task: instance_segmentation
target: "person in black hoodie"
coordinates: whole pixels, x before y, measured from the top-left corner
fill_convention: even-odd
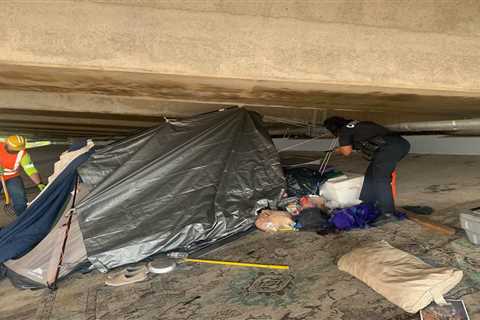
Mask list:
[[[395,213],[395,207],[391,185],[392,173],[395,169],[398,162],[406,156],[410,150],[410,146],[409,142],[399,135],[380,125],[373,122],[352,120],[339,117],[329,117],[324,122],[324,126],[334,135],[339,138],[339,146],[336,150],[336,152],[345,156],[349,156],[353,150],[360,150],[370,162],[366,172],[360,198],[363,202],[375,204],[382,214],[387,215]]]

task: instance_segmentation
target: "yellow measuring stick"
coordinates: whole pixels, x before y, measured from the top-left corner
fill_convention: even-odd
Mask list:
[[[1,175],[0,178],[1,178],[1,182],[5,198],[5,205],[10,205],[11,200],[9,194],[6,184],[6,182],[3,175]]]
[[[183,261],[190,262],[204,263],[211,264],[217,264],[231,266],[249,267],[260,268],[277,269],[288,270],[290,266],[284,265],[271,265],[265,264],[249,263],[235,262],[227,261],[215,260],[193,259],[187,258]]]

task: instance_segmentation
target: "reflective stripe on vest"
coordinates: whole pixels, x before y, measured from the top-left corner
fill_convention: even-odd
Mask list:
[[[14,167],[13,169],[4,168],[4,174],[5,176],[9,176],[13,175],[17,173],[20,165],[20,163],[25,153],[25,150],[18,151]]]

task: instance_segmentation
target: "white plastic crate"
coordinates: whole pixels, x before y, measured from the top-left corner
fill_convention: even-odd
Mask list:
[[[363,175],[348,174],[350,175],[345,175],[330,179],[321,186],[320,191],[320,195],[324,197],[327,201],[327,206],[331,208],[344,208],[353,206],[362,202],[359,199],[363,183],[364,177]]]
[[[480,208],[476,208],[460,214],[460,220],[462,228],[465,230],[468,238],[471,242],[477,245],[480,245]]]

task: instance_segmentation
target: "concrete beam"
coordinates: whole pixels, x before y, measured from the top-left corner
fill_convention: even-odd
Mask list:
[[[96,102],[94,97],[99,96],[98,100],[106,99],[100,96],[126,97],[137,98],[141,100],[152,100],[152,102],[142,102],[154,114],[158,114],[159,107],[154,106],[161,100],[211,104],[287,107],[333,110],[344,112],[365,112],[374,113],[378,112],[456,115],[460,117],[468,117],[479,114],[480,94],[461,92],[372,87],[320,84],[302,82],[256,81],[241,79],[226,79],[132,72],[106,71],[79,69],[25,66],[0,65],[0,89],[12,91],[16,90],[70,94],[91,94],[91,101]],[[97,109],[94,102],[83,106],[77,111],[93,112]],[[105,112],[115,113],[117,100],[113,99],[110,103],[111,107]],[[140,109],[147,110],[139,104],[137,108],[127,108],[129,114],[135,114]],[[174,112],[175,106],[168,109]],[[163,102],[163,108],[167,103]]]
[[[19,123],[42,124],[46,124],[50,123],[54,124],[75,125],[84,125],[98,128],[100,126],[122,128],[145,128],[154,126],[164,121],[164,119],[160,117],[152,117],[126,116],[104,115],[96,113],[68,112],[63,112],[59,111],[55,112],[32,110],[4,109],[0,109],[1,111],[3,121],[12,124]]]
[[[123,128],[130,129],[143,128],[155,125],[163,121],[165,116],[171,118],[184,118],[196,114],[217,110],[223,107],[227,107],[240,102],[229,96],[229,103],[214,104],[208,103],[169,101],[147,97],[136,97],[75,93],[65,93],[29,91],[0,90],[0,110],[3,121],[0,126],[0,130],[12,132],[24,132],[48,135],[56,132],[60,135],[67,132],[73,125],[78,129],[83,129],[85,135],[93,133],[103,135],[111,134],[118,135],[124,132]],[[306,124],[318,125],[328,116],[335,114],[358,119],[375,121],[386,124],[411,121],[441,120],[459,116],[458,110],[454,115],[446,112],[436,114],[422,113],[411,113],[403,111],[392,111],[387,109],[382,112],[372,112],[367,108],[357,110],[343,111],[326,109],[315,106],[294,106],[243,104],[249,110],[256,111],[265,116],[265,121],[279,129],[285,128],[287,124],[285,120]],[[350,103],[355,104],[359,102],[354,99]]]
[[[372,1],[368,0],[348,1],[251,1],[132,1],[126,0],[98,1],[15,0],[0,2],[0,57],[4,63],[58,66],[104,70],[120,70],[220,78],[293,81],[333,84],[437,90],[480,92],[480,33],[480,2],[466,0],[446,1]]]

